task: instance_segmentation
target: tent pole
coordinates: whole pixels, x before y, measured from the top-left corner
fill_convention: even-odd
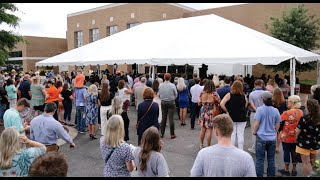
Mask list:
[[[168,71],[168,65],[166,65],[166,74]]]
[[[320,62],[318,59],[317,64],[317,84],[320,84]]]
[[[296,81],[296,59],[293,58],[293,62],[292,60],[293,64],[292,66],[293,68],[293,90],[295,93]]]
[[[290,95],[294,95],[294,88],[295,90],[294,81],[294,76],[293,63],[293,59],[290,59]]]
[[[155,67],[156,66],[152,65],[152,79],[155,80]]]

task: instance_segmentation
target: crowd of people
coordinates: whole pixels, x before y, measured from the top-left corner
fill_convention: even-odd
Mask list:
[[[100,80],[95,74],[87,78],[81,69],[69,73],[63,73],[55,75],[53,70],[48,73],[46,79],[41,79],[38,72],[26,72],[21,79],[16,72],[8,74],[0,73],[0,119],[3,123],[5,128],[0,137],[0,176],[67,176],[68,166],[65,155],[59,151],[57,140],[61,138],[70,145],[70,148],[76,148],[75,144],[63,125],[76,127],[79,134],[88,134],[91,140],[97,139],[97,132],[100,128],[102,136],[99,141],[102,158],[105,163],[103,175],[107,177],[122,176],[130,176],[132,171],[137,171],[138,176],[169,176],[170,172],[165,157],[161,154],[161,150],[164,145],[161,139],[165,136],[166,125],[168,119],[171,139],[177,138],[175,131],[174,115],[177,111],[181,126],[187,125],[188,119],[187,115],[190,111],[190,130],[194,130],[197,123],[200,127],[199,146],[199,151],[190,172],[192,176],[249,176],[262,177],[264,173],[265,154],[267,154],[267,176],[275,176],[275,154],[280,152],[281,143],[285,168],[277,170],[284,176],[297,176],[297,163],[302,162],[303,176],[310,176],[315,169],[315,159],[319,148],[320,134],[320,114],[319,110],[320,92],[320,86],[316,85],[311,87],[311,94],[302,106],[300,97],[296,95],[290,95],[287,77],[281,79],[278,75],[258,78],[248,75],[244,78],[240,76],[228,76],[221,78],[215,75],[212,79],[200,79],[195,72],[190,80],[185,75],[181,77],[172,77],[170,73],[159,74],[153,79],[146,75],[133,76],[129,73],[125,73],[118,71],[111,75],[105,73]],[[137,114],[136,129],[138,138],[137,147],[128,144],[130,119],[128,115],[130,105],[136,106]],[[251,141],[252,145],[248,150],[252,155],[244,150],[244,133],[247,122],[249,116],[252,133]],[[71,123],[71,113],[75,105],[75,124]],[[218,143],[211,146],[212,134],[217,139]],[[290,172],[290,161],[293,166]],[[256,157],[254,162],[252,156]]]

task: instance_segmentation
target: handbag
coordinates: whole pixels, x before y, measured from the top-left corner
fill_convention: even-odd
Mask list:
[[[152,102],[145,114],[143,116],[140,120],[140,121],[138,121],[136,125],[136,129],[140,128],[139,127],[139,125],[142,119],[144,118],[149,111],[153,103],[154,102]]]

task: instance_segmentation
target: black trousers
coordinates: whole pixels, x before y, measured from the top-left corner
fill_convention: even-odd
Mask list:
[[[125,134],[124,140],[127,141],[129,140],[129,125],[130,121],[128,117],[127,112],[123,111],[125,112],[122,112],[121,116],[122,116],[124,122],[124,126]]]

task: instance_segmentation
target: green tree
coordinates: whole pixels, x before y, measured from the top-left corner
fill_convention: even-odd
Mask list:
[[[265,28],[270,30],[271,35],[276,38],[291,44],[309,51],[320,46],[316,43],[319,38],[320,18],[313,15],[308,15],[308,9],[303,6],[305,5],[301,5],[293,8],[288,11],[284,11],[281,18],[271,17],[271,24],[270,29],[267,23]],[[290,59],[277,65],[266,65],[265,67],[268,69],[273,69],[274,72],[281,71],[288,72],[290,69]],[[296,62],[296,71],[299,72],[310,71],[316,69],[317,65],[316,62],[312,62],[303,64]]]
[[[9,55],[9,53],[15,46],[19,41],[23,42],[23,37],[17,34],[12,31],[6,31],[2,29],[0,29],[0,65],[4,64],[4,62],[8,59]],[[10,27],[14,27],[15,28],[19,25],[20,19],[20,18],[12,14],[8,13],[8,11],[15,12],[19,11],[15,4],[11,3],[0,3],[0,24],[5,23]]]

